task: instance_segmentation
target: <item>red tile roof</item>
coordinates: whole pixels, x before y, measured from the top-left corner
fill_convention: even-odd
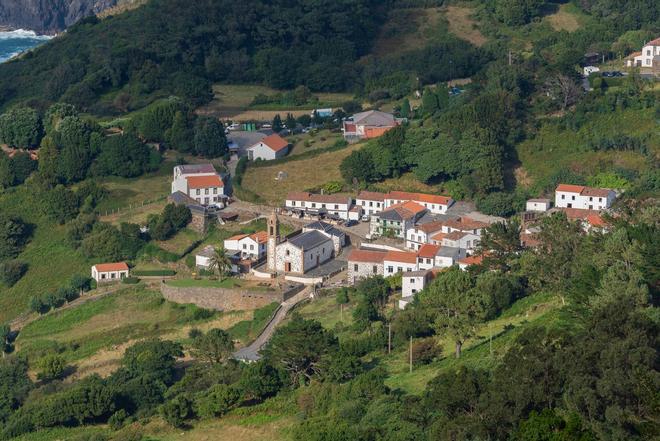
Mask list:
[[[560,184],[557,186],[555,191],[565,192],[578,193],[578,194],[582,192],[583,191],[585,187],[580,185],[562,184]]]
[[[449,240],[458,240],[467,235],[470,234],[462,231],[456,231],[446,234],[445,238]]]
[[[237,234],[239,235],[235,235],[228,238],[225,240],[240,240],[246,237],[248,237],[248,234]]]
[[[218,175],[211,175],[209,176],[195,176],[185,177],[188,183],[188,187],[192,189],[198,189],[214,187],[224,187],[224,184]]]
[[[651,45],[652,46],[660,46],[660,38],[657,38],[647,43],[645,46]]]
[[[382,251],[371,250],[357,249],[352,249],[347,258],[348,262],[357,262],[378,263],[382,263],[387,253],[388,252]]]
[[[413,252],[399,251],[388,251],[385,256],[384,260],[389,261],[405,263],[416,264],[417,262],[417,254]]]
[[[358,194],[357,199],[360,199],[376,201],[384,201],[386,194],[378,192],[366,191],[362,191]]]
[[[266,137],[261,141],[272,150],[275,152],[282,150],[289,145],[288,141],[283,138],[277,134],[273,134]]]
[[[483,261],[483,255],[471,255],[473,256],[468,256],[464,258],[459,260],[459,264],[460,263],[468,265],[474,265],[481,264]]]
[[[415,228],[426,233],[431,233],[442,230],[443,222],[441,221],[432,221],[434,222],[430,222],[416,226]]]
[[[431,237],[432,240],[441,241],[448,235],[445,233],[439,232]]]
[[[128,265],[124,262],[119,262],[115,263],[105,263],[93,265],[99,273],[104,272],[125,271],[128,271],[129,269]]]
[[[386,199],[415,201],[429,203],[445,205],[449,204],[452,198],[445,196],[420,193],[416,193],[397,191],[392,191],[385,195]]]
[[[266,243],[268,239],[268,233],[265,231],[260,231],[250,235],[250,237],[258,243]]]
[[[601,228],[606,226],[607,224],[604,220],[600,215],[595,213],[592,213],[587,215],[586,220],[592,227],[599,227]]]
[[[418,257],[427,258],[434,258],[440,248],[440,245],[426,244],[422,245],[418,251]]]
[[[402,209],[407,211],[415,215],[420,213],[426,210],[424,206],[412,201],[406,201],[406,202],[395,204],[389,207],[388,210],[393,209]]]

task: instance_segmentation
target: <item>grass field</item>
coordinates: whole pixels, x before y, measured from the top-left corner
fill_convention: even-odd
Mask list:
[[[478,27],[478,24],[471,16],[474,12],[472,8],[465,6],[450,5],[446,7],[444,14],[449,26],[449,31],[458,37],[469,42],[478,47],[482,46],[487,42],[487,38],[482,34]]]
[[[249,121],[271,121],[277,113],[284,118],[287,113],[291,113],[296,117],[309,113],[313,108],[336,107],[353,98],[352,94],[341,93],[315,93],[314,95],[319,99],[319,103],[290,108],[277,105],[256,106],[252,107],[251,104],[255,96],[259,94],[271,95],[281,91],[259,85],[213,85],[214,97],[213,101],[199,109],[198,113],[213,115],[223,119],[231,119],[238,122]]]
[[[184,228],[178,232],[175,236],[165,241],[154,241],[160,248],[178,255],[182,255],[187,250],[194,244],[202,239],[202,234],[187,228]]]
[[[605,152],[586,151],[585,147],[588,141],[596,135],[605,137],[620,134],[632,136],[644,136],[650,133],[650,137],[646,142],[649,149],[657,155],[660,150],[660,137],[656,129],[656,123],[652,112],[630,109],[625,111],[603,115],[592,115],[588,122],[577,131],[563,130],[550,123],[544,124],[535,137],[527,140],[517,146],[518,157],[522,164],[522,173],[528,178],[522,183],[535,190],[535,185],[561,168],[567,168],[587,176],[616,167],[638,171],[649,167],[648,159],[638,153],[613,151]]]
[[[339,166],[344,158],[357,149],[361,148],[362,144],[355,144],[344,149],[321,154],[308,159],[294,160],[267,167],[248,167],[243,180],[244,188],[257,194],[267,202],[273,204],[278,204],[282,202],[289,191],[302,191],[320,186],[330,181],[342,181]],[[280,171],[287,173],[287,178],[279,181],[275,179]]]
[[[296,156],[306,152],[320,149],[330,147],[343,138],[342,134],[337,132],[334,133],[329,130],[322,130],[315,133],[310,132],[303,134],[295,135],[288,138],[292,146],[288,154],[288,157]]]
[[[555,31],[565,31],[572,32],[578,30],[582,22],[583,14],[572,4],[566,3],[559,6],[558,11],[543,18],[545,22],[546,20],[552,27]]]

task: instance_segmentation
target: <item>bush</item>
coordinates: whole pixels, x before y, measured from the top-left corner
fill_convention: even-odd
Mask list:
[[[442,350],[433,337],[429,337],[414,342],[412,346],[412,352],[413,362],[420,364],[428,364],[441,356]]]
[[[136,277],[130,276],[132,277],[127,277],[123,279],[122,278],[122,283],[127,284],[138,284],[140,281],[140,279]]]
[[[21,279],[27,270],[28,266],[25,262],[17,260],[9,260],[0,264],[0,282],[4,283],[6,286],[11,287]]]
[[[219,384],[211,387],[208,391],[197,397],[195,401],[195,409],[197,414],[201,417],[208,418],[221,416],[227,413],[238,401],[240,397],[239,393],[234,387],[223,384]]]
[[[39,371],[37,375],[37,378],[43,381],[50,381],[62,378],[64,375],[66,368],[66,362],[62,356],[55,354],[51,354],[42,358],[37,364]]]
[[[108,421],[109,426],[114,430],[118,430],[122,427],[128,416],[126,410],[120,409],[111,416]]]
[[[186,419],[190,418],[193,414],[192,401],[185,395],[181,395],[162,405],[160,413],[167,422],[174,427],[179,428],[183,427]]]
[[[517,207],[514,206],[514,197],[512,194],[503,192],[495,192],[481,198],[477,199],[476,204],[478,210],[489,215],[507,217],[512,215],[517,211]]]
[[[132,271],[132,275],[140,277],[157,276],[172,276],[176,275],[176,271],[171,269],[161,269],[157,270],[138,270]]]

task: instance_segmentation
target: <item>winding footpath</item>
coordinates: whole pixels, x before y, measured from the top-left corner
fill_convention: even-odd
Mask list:
[[[233,354],[233,358],[243,361],[252,362],[259,360],[261,357],[259,353],[273,335],[276,329],[284,319],[289,311],[297,304],[304,300],[309,298],[312,288],[306,286],[304,289],[289,299],[283,302],[277,310],[275,314],[259,336],[249,345],[239,350]]]

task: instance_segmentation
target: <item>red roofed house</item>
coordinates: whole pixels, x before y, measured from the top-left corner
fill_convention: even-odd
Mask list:
[[[417,253],[413,252],[399,251],[388,251],[384,258],[383,264],[384,266],[384,276],[388,277],[400,272],[417,271]]]
[[[174,167],[174,174],[172,184],[172,193],[182,192],[185,196],[193,199],[201,205],[210,205],[218,203],[224,199],[224,183],[222,178],[216,171],[212,164],[191,164],[189,165],[181,165]]]
[[[348,264],[347,278],[350,283],[355,283],[359,280],[377,275],[383,276],[384,272],[384,261],[387,251],[360,249],[353,249],[349,254],[347,258]]]
[[[633,56],[627,58],[626,63],[627,67],[639,67],[643,68],[658,69],[660,72],[660,38],[657,38],[645,44],[639,53],[632,54]]]
[[[416,225],[406,230],[406,248],[415,250],[419,250],[423,245],[432,243],[431,238],[436,234],[443,230],[443,221],[433,221]]]
[[[474,255],[472,256],[468,256],[458,261],[459,267],[460,269],[465,270],[466,270],[468,266],[473,265],[478,265],[482,263],[483,261],[483,257],[482,255],[476,256],[478,255]]]
[[[398,305],[400,309],[404,309],[414,298],[415,294],[423,290],[434,278],[434,273],[430,270],[419,270],[415,271],[405,272],[402,275],[402,299],[400,300]]]
[[[266,257],[266,247],[268,239],[268,235],[266,231],[260,231],[252,234],[242,234],[236,235],[224,240],[224,246],[225,250],[238,254],[240,254],[241,259],[248,259],[256,261]]]
[[[407,231],[414,226],[418,219],[426,213],[427,209],[421,205],[411,201],[405,202],[393,205],[383,211],[371,215],[370,224],[370,234],[372,237],[381,236],[392,236],[404,239]]]
[[[335,216],[345,220],[352,219],[359,219],[359,212],[351,212],[352,202],[352,198],[348,196],[344,196],[336,194],[329,195],[325,194],[317,194],[306,192],[291,192],[286,197],[285,204],[285,208],[289,210],[302,212],[315,215],[324,214]]]
[[[385,194],[383,193],[368,191],[361,191],[356,198],[356,205],[362,208],[364,214],[369,216],[375,213],[382,211],[385,207]]]
[[[427,270],[433,268],[435,265],[435,259],[437,254],[441,247],[440,245],[424,244],[418,249],[417,254],[417,267],[421,270]]]
[[[616,198],[616,194],[613,190],[607,189],[595,188],[578,185],[560,184],[555,191],[555,207],[560,208],[572,208],[594,210],[602,210],[610,207]]]
[[[344,121],[342,130],[346,139],[350,140],[367,139],[376,138],[383,135],[384,133],[400,124],[400,122],[391,114],[375,110],[371,110],[355,114]]]
[[[434,214],[445,214],[450,206],[454,203],[453,199],[447,196],[397,191],[393,191],[385,195],[385,207],[388,208],[394,205],[410,201],[414,202],[424,207]]]
[[[118,262],[116,263],[105,263],[92,266],[91,271],[91,277],[98,283],[117,281],[125,278],[129,276],[129,266],[124,262]]]
[[[260,141],[246,149],[249,160],[257,160],[255,159],[270,160],[279,159],[287,154],[289,149],[289,142],[277,134],[273,134],[264,138]]]

